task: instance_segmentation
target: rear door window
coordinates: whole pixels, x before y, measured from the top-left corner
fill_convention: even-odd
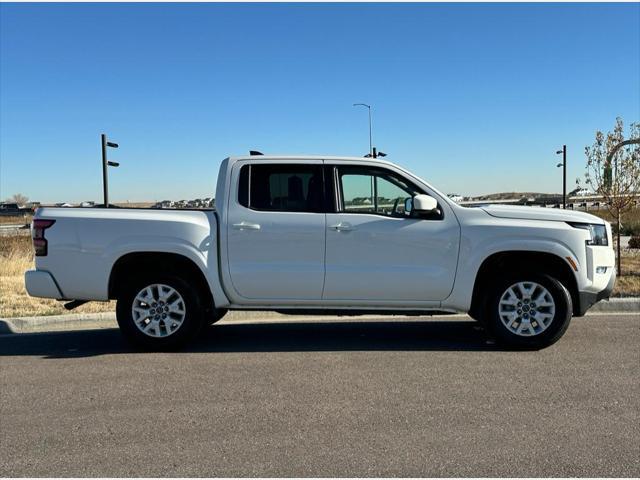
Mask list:
[[[253,164],[243,166],[240,172],[238,195],[238,202],[246,207],[254,210],[267,211],[294,212],[309,212],[314,213],[323,211],[324,198],[323,183],[323,170],[321,165],[287,164]]]

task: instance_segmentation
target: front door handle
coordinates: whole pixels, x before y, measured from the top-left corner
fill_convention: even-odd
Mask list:
[[[258,224],[243,221],[239,223],[237,223],[232,225],[234,229],[241,230],[260,230],[261,226]]]
[[[336,231],[348,231],[353,230],[353,228],[350,223],[345,222],[341,222],[335,225],[332,225],[328,228],[330,228]]]

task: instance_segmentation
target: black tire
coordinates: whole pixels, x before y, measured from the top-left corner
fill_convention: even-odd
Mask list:
[[[213,325],[224,317],[228,311],[227,309],[218,309],[216,308],[211,312],[207,314],[206,323],[209,325]]]
[[[130,280],[123,288],[117,300],[116,311],[117,320],[122,334],[128,340],[140,347],[151,350],[172,350],[183,346],[195,336],[202,326],[204,309],[196,288],[187,279],[175,274],[150,272]],[[184,306],[184,316],[180,316],[182,322],[172,333],[167,333],[168,329],[162,328],[166,336],[160,337],[144,333],[135,323],[132,310],[136,296],[146,287],[153,285],[165,285],[175,290],[182,299]],[[164,327],[164,323],[160,324]]]
[[[500,344],[508,348],[536,350],[550,346],[561,338],[569,326],[573,311],[571,295],[565,286],[555,278],[547,275],[523,272],[515,275],[509,275],[495,282],[492,287],[488,289],[485,323],[489,330]],[[526,336],[514,332],[502,321],[500,313],[500,300],[510,286],[520,283],[532,285],[527,282],[533,282],[545,288],[553,299],[554,307],[554,313],[552,319],[540,333],[535,334],[528,331]],[[542,323],[536,321],[535,316],[529,316],[531,327],[543,328]],[[551,315],[551,311],[548,306],[545,312]],[[516,320],[512,328],[516,328],[519,324]],[[509,317],[504,317],[507,324]],[[539,289],[535,291],[539,293],[543,290]],[[541,315],[537,311],[535,315]]]

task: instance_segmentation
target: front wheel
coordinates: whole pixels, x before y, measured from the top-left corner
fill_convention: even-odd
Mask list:
[[[203,309],[196,291],[186,280],[179,276],[170,274],[149,274],[130,281],[117,300],[116,315],[122,334],[129,340],[145,348],[160,350],[172,349],[183,345],[197,333],[203,322]]]
[[[508,347],[531,349],[540,349],[551,345],[561,338],[569,326],[572,314],[572,302],[570,294],[564,285],[551,276],[530,273],[511,276],[497,283],[489,293],[487,325],[500,342]]]

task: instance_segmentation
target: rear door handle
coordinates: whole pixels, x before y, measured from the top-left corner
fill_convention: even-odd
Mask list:
[[[330,228],[336,231],[348,231],[353,230],[353,228],[350,223],[343,222],[341,222],[335,225],[332,225],[328,228]]]
[[[243,221],[239,223],[237,223],[232,225],[234,229],[241,230],[260,230],[261,226],[258,224]]]

